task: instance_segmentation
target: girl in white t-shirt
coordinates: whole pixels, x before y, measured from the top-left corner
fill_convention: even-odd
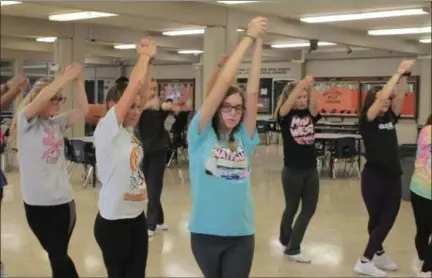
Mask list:
[[[85,91],[81,65],[75,64],[66,68],[64,73],[55,79],[45,77],[38,80],[18,108],[12,124],[12,134],[17,135],[18,156],[21,181],[21,189],[27,221],[31,229],[48,255],[52,271],[52,277],[56,278],[71,277],[79,277],[73,262],[67,253],[68,246],[76,220],[74,198],[66,169],[64,149],[64,133],[67,128],[84,119],[85,115],[88,111],[88,103]],[[62,88],[73,80],[75,88],[74,108],[70,113],[60,114],[61,104],[65,102],[66,98],[62,93]]]
[[[144,203],[147,198],[147,192],[143,174],[140,165],[143,155],[143,150],[133,131],[140,117],[145,98],[140,98],[139,92],[145,82],[147,84],[149,62],[156,54],[156,45],[150,38],[142,40],[137,46],[137,50],[140,56],[135,67],[132,72],[128,83],[122,82],[115,85],[107,94],[106,101],[108,111],[105,117],[100,120],[94,134],[94,143],[96,150],[96,162],[102,184],[99,199],[99,212],[95,221],[94,232],[96,240],[101,249],[107,272],[109,278],[130,277],[144,277],[146,268],[148,248],[148,240],[146,218],[144,212]]]

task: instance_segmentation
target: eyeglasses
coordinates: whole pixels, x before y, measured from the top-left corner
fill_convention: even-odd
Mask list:
[[[232,106],[231,104],[224,102],[221,106],[221,111],[225,113],[228,113],[232,111],[233,108],[235,112],[237,114],[243,114],[245,110],[244,106],[240,105]]]
[[[50,102],[53,104],[64,104],[66,100],[66,97],[54,97],[50,99]]]

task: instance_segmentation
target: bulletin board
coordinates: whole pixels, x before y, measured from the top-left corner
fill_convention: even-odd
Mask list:
[[[272,86],[273,86],[272,82],[273,78],[261,78],[260,81],[258,100],[258,114],[271,114],[272,112]],[[241,78],[237,79],[237,85],[244,93],[246,92],[247,82],[248,79],[244,78]]]
[[[158,79],[159,89],[159,95],[160,99],[164,101],[168,99],[172,99],[175,104],[179,104],[183,107],[183,111],[193,111],[194,107],[195,97],[194,99],[195,91],[195,79]]]
[[[318,103],[320,112],[322,116],[353,117],[358,116],[359,98],[360,91],[359,88],[360,85],[358,81],[342,80],[321,80],[317,78],[314,88],[319,92],[318,99]]]

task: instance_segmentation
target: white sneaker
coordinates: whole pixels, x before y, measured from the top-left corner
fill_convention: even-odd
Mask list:
[[[359,274],[377,277],[387,277],[387,273],[379,269],[375,266],[373,262],[369,261],[371,262],[364,263],[359,259],[356,264],[354,268],[354,271]]]
[[[432,277],[432,272],[430,271],[428,272],[419,272],[419,275],[418,273],[417,277],[422,278],[424,277],[425,278],[427,277],[428,278]]]
[[[166,224],[160,224],[160,225],[158,224],[156,228],[157,231],[168,231],[168,225]]]
[[[388,253],[384,253],[381,255],[376,255],[374,256],[372,261],[376,267],[377,267],[384,270],[391,271],[396,271],[398,268],[397,264],[392,261],[387,254]]]
[[[284,254],[284,257],[289,258],[287,259],[292,260],[301,263],[311,263],[311,259],[301,253],[294,255],[290,255]]]
[[[413,267],[415,273],[420,273],[423,266],[424,261],[422,260],[417,260]]]
[[[148,230],[148,237],[153,237],[154,236],[156,232],[151,230]]]

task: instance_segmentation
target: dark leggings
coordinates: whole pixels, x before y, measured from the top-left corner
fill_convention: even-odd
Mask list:
[[[415,220],[417,231],[415,239],[415,243],[419,259],[424,261],[422,269],[423,272],[427,272],[432,271],[432,209],[432,200],[424,198],[420,196],[413,192],[411,192],[411,201],[414,213]]]
[[[371,261],[376,252],[383,250],[383,243],[394,224],[400,208],[401,200],[401,177],[391,178],[380,175],[366,166],[363,170],[361,180],[361,191],[369,216],[368,228],[369,240],[363,256]]]
[[[31,229],[48,255],[50,261],[53,278],[66,278],[79,277],[72,259],[68,255],[68,246],[76,221],[75,204],[73,200],[72,202],[66,204],[51,206],[37,206],[29,205],[24,203],[26,218]]]
[[[250,274],[253,259],[255,243],[255,239],[253,235],[249,236],[230,237],[226,237],[191,233],[191,246],[194,257],[205,278],[248,278]]]
[[[104,262],[107,270],[108,278],[141,278],[145,277],[148,252],[148,239],[146,219],[143,212],[138,217],[129,219],[110,220],[104,219],[99,213],[95,219],[94,234],[97,242],[102,252]]]
[[[282,216],[280,228],[280,234],[279,239],[282,245],[286,246],[285,254],[290,255],[295,255],[301,253],[301,243],[305,234],[308,225],[316,210],[319,197],[319,178],[317,169],[299,170],[291,169],[284,167],[282,171],[282,181],[285,200],[285,209]],[[296,220],[293,227],[294,218],[298,210],[300,203],[301,200],[301,211]]]
[[[149,230],[155,231],[157,225],[164,224],[164,214],[161,202],[161,197],[163,186],[163,182],[165,167],[167,156],[167,149],[163,149],[155,152],[146,152],[145,156],[144,156],[142,165],[143,171],[146,181],[148,197],[147,214],[147,225]]]

